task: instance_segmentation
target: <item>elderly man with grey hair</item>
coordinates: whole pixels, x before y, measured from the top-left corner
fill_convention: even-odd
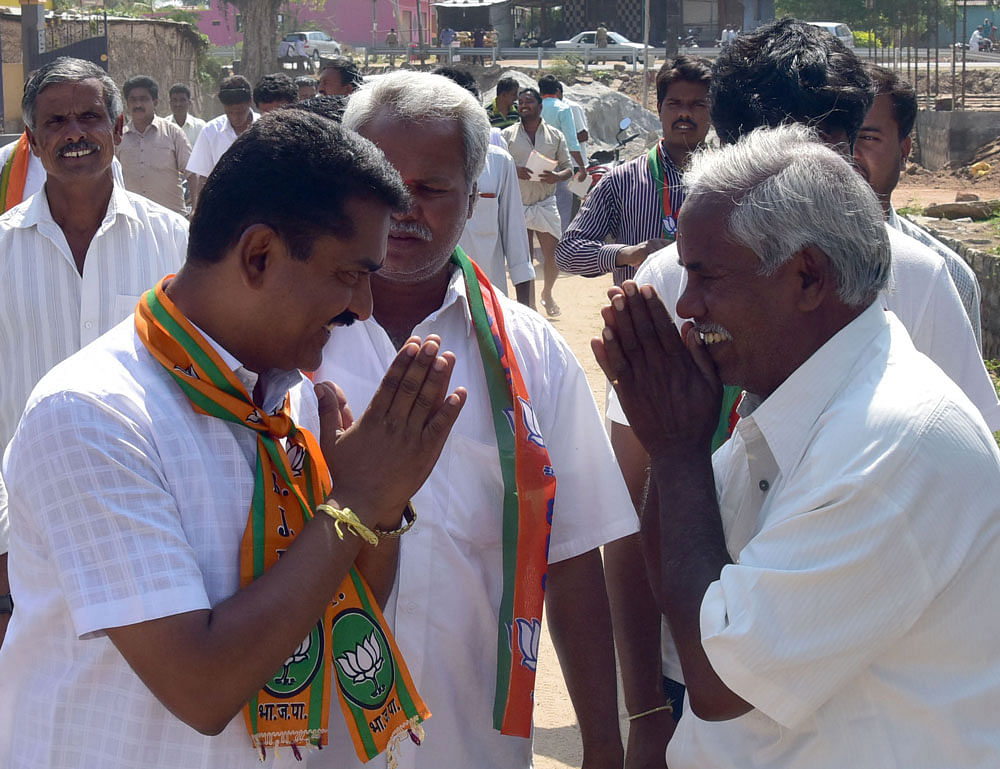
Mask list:
[[[385,612],[418,687],[432,713],[421,748],[404,739],[401,768],[482,767],[525,769],[532,764],[531,729],[534,680],[543,607],[580,724],[586,766],[622,766],[623,752],[617,718],[615,668],[609,609],[598,547],[637,530],[637,522],[583,371],[566,343],[539,315],[494,289],[456,245],[475,202],[490,129],[484,110],[466,90],[442,76],[401,71],[382,77],[352,95],[342,122],[379,146],[402,176],[412,195],[409,209],[392,217],[384,266],[372,276],[373,318],[332,331],[318,376],[338,382],[355,409],[368,402],[378,382],[376,372],[411,335],[432,336],[457,355],[452,382],[466,387],[469,397],[433,472],[412,501],[420,520],[399,539],[399,567]],[[309,757],[312,769],[356,767],[347,733],[331,723],[331,748]]]
[[[9,442],[31,389],[49,369],[117,324],[133,311],[139,296],[160,278],[176,270],[183,261],[187,243],[187,222],[183,217],[139,195],[130,193],[113,177],[112,162],[123,131],[122,97],[114,81],[99,67],[83,60],[61,57],[37,70],[26,85],[21,107],[31,152],[40,159],[47,177],[41,190],[0,217],[0,343],[0,360],[4,361],[0,400],[0,450]],[[8,543],[7,496],[0,481],[0,613],[0,642],[16,598],[9,595],[6,558]],[[26,165],[13,164],[4,177],[7,186],[18,183],[18,168],[26,174]]]
[[[642,517],[642,540],[652,587],[674,634],[687,686],[686,710],[666,751],[670,769],[747,766],[781,768],[990,767],[1000,752],[995,716],[1000,706],[1000,613],[992,610],[1000,566],[1000,454],[980,411],[932,361],[917,351],[901,322],[877,300],[890,275],[890,243],[875,194],[843,158],[801,126],[757,130],[721,151],[698,155],[685,179],[689,192],[680,219],[676,245],[688,280],[676,312],[690,319],[679,331],[653,287],[630,281],[611,291],[604,332],[593,348],[651,462],[651,482]],[[733,437],[712,455],[711,446],[724,384],[748,390]]]

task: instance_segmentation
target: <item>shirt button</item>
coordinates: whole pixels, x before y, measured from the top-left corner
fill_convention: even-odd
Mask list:
[[[412,614],[416,612],[417,608],[417,604],[414,602],[410,602],[406,604],[405,609],[406,613]]]
[[[89,329],[93,328],[93,322],[89,321],[88,321],[84,323],[84,328]]]
[[[770,485],[767,480],[761,480],[758,485],[761,491],[767,492]]]

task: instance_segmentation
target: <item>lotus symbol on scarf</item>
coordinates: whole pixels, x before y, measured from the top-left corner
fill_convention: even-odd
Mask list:
[[[541,623],[539,619],[527,619],[519,617],[514,620],[517,627],[517,637],[519,649],[522,656],[522,665],[533,671],[536,671],[541,629]]]
[[[342,672],[351,679],[353,683],[358,684],[366,680],[371,680],[375,687],[372,693],[373,697],[382,693],[386,687],[380,685],[376,677],[384,664],[381,648],[373,631],[351,651],[346,651],[340,656],[335,659]]]
[[[290,677],[288,672],[291,665],[308,660],[308,654],[311,644],[311,634],[301,642],[291,656],[287,658],[283,664],[283,670],[281,675],[276,679],[276,683],[284,685],[292,685],[296,683],[295,679]]]

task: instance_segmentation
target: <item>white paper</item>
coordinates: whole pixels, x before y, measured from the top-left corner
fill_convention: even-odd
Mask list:
[[[567,184],[568,189],[579,198],[584,199],[589,192],[592,180],[588,174],[583,181],[578,181],[575,174],[573,175]]]
[[[558,165],[557,161],[541,154],[533,149],[526,162],[525,166],[531,174],[531,181],[541,181],[541,175],[546,171],[554,171]]]

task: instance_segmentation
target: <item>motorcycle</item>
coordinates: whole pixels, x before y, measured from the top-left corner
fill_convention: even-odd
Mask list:
[[[601,179],[615,167],[621,164],[620,154],[623,148],[630,142],[639,137],[639,133],[628,134],[628,130],[632,122],[630,118],[626,117],[619,122],[619,130],[616,134],[616,144],[614,148],[609,150],[599,150],[592,153],[586,170],[591,180],[590,189],[592,190]]]

